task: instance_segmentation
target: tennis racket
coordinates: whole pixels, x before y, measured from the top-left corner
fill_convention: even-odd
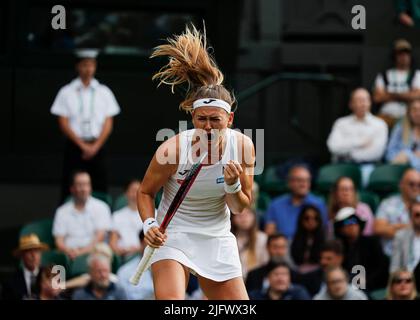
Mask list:
[[[194,182],[200,171],[203,164],[203,160],[207,157],[207,152],[199,161],[192,166],[186,177],[179,188],[159,228],[159,229],[163,234],[186,195]],[[150,262],[156,249],[150,246],[146,246],[143,256],[137,267],[136,271],[130,279],[130,283],[136,286],[139,282],[143,273],[150,267]]]

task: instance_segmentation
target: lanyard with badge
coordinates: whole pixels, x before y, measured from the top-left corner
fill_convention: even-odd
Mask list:
[[[92,125],[93,107],[94,109],[94,95],[95,91],[94,88],[90,87],[91,95],[90,94],[90,99],[89,114],[87,118],[84,117],[84,112],[83,114],[84,106],[81,90],[83,89],[79,89],[79,112],[82,120],[81,127],[81,134],[83,138],[85,138],[89,139],[93,138]]]
[[[390,92],[400,93],[409,91],[410,89],[408,85],[408,79],[410,74],[408,71],[406,76],[406,80],[398,79],[398,74],[396,70],[394,72],[390,72],[390,76],[391,80],[389,84],[391,88],[390,87]]]

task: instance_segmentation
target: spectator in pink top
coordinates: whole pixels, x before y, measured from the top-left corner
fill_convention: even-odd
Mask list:
[[[362,234],[366,236],[373,234],[374,216],[369,206],[364,203],[359,201],[354,183],[352,179],[348,177],[340,177],[335,183],[330,194],[329,203],[329,217],[328,232],[329,238],[333,238],[333,225],[335,217],[337,213],[341,208],[348,207],[352,207],[356,209],[356,215],[360,218],[366,221]]]

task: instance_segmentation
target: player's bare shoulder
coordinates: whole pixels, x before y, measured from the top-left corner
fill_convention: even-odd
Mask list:
[[[246,135],[236,130],[232,130],[233,134],[237,135],[236,136],[237,142],[238,152],[241,156],[240,161],[239,162],[243,165],[247,167],[252,167],[254,166],[255,158],[255,150],[253,142],[251,138],[250,138]]]
[[[232,131],[236,136],[238,143],[239,146],[248,148],[253,147],[253,142],[251,138],[237,130],[232,130]]]
[[[155,157],[157,161],[160,165],[175,165],[178,163],[179,155],[179,140],[180,142],[179,133],[163,142],[158,148],[155,154]]]

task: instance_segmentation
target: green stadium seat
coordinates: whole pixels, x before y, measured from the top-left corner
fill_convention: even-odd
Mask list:
[[[108,204],[109,207],[112,208],[113,200],[111,195],[107,193],[97,191],[93,191],[92,194],[92,196],[98,199],[103,201]]]
[[[115,200],[113,208],[113,212],[117,211],[126,206],[127,206],[128,202],[126,197],[125,194],[122,194]],[[162,188],[156,195],[155,200],[155,205],[156,209],[158,207],[162,197],[163,192]]]
[[[260,185],[263,183],[265,170],[261,173],[263,174],[255,175],[254,176],[254,182],[257,182],[259,186]]]
[[[113,209],[113,213],[114,212],[121,209],[126,206],[127,206],[128,202],[126,197],[125,194],[120,194],[122,195],[118,196],[114,203]]]
[[[120,261],[122,262],[121,267],[124,264],[128,263],[130,261],[139,256],[139,254],[131,254],[133,255],[126,256]]]
[[[311,193],[315,196],[319,198],[325,202],[327,205],[327,201],[329,197],[329,195],[327,194],[321,193],[315,190],[316,191],[312,191],[311,189]]]
[[[156,194],[155,201],[155,206],[157,209],[159,205],[163,195],[163,189],[162,189]]]
[[[368,204],[373,214],[377,213],[376,212],[377,207],[378,207],[380,202],[380,198],[377,194],[370,191],[365,190],[361,190],[360,192],[359,190],[359,201]]]
[[[39,237],[40,241],[45,243],[49,245],[50,249],[52,249],[55,247],[55,243],[54,238],[52,234],[52,229],[53,219],[51,218],[47,218],[45,219],[40,220],[24,225],[22,228],[19,236],[27,235],[33,233],[34,233]]]
[[[115,254],[113,254],[112,265],[112,271],[115,275],[116,274],[119,268],[123,265],[124,261],[124,259],[122,257]]]
[[[370,298],[373,300],[384,300],[386,297],[386,288],[381,289],[375,290],[369,293]]]
[[[367,189],[376,193],[382,198],[383,198],[392,193],[399,192],[399,182],[405,170],[411,166],[405,165],[385,164],[376,167],[372,172],[370,176],[368,184]]]
[[[49,250],[51,251],[47,251],[43,252],[42,257],[41,263],[43,266],[54,265],[60,265],[64,267],[66,271],[69,270],[70,260],[65,254],[57,250]]]
[[[271,198],[267,192],[261,191],[258,195],[257,209],[262,210],[260,211],[265,212],[268,208],[269,205],[271,201]]]
[[[317,191],[323,194],[328,194],[333,186],[337,179],[343,176],[346,176],[352,179],[357,189],[360,189],[361,183],[361,172],[358,166],[354,164],[328,164],[320,168],[317,179],[316,186]]]
[[[274,165],[275,166],[270,166],[266,168],[264,172],[264,176],[261,183],[260,184],[260,189],[270,195],[270,197],[275,197],[280,195],[288,191],[287,185],[287,181],[283,179],[279,178],[276,172],[276,166]]]
[[[88,267],[87,260],[89,255],[85,254],[77,257],[73,260],[71,261],[70,266],[70,271],[69,278],[71,279],[78,276],[83,274],[88,273],[89,268]]]

